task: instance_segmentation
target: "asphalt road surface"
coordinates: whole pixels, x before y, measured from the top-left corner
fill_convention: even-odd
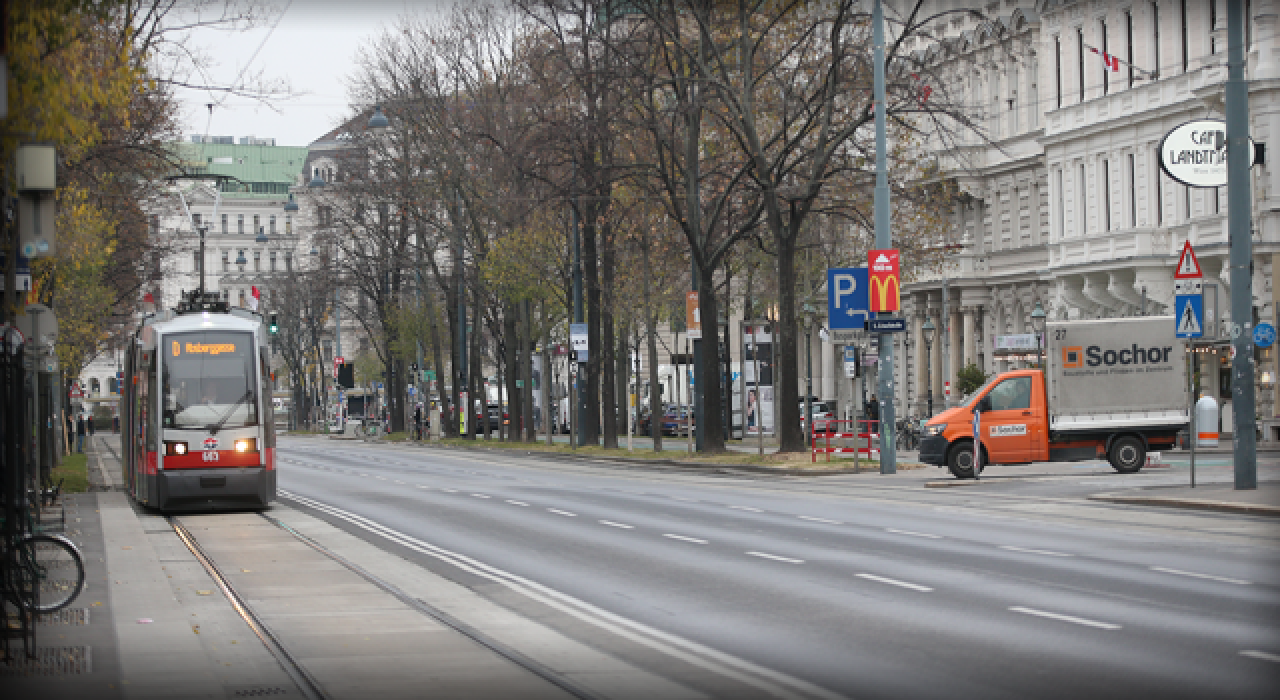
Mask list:
[[[707,676],[732,676],[762,696],[996,698],[1275,697],[1280,681],[1280,527],[1272,517],[1172,511],[1057,498],[1042,484],[1033,496],[991,487],[943,490],[876,482],[874,477],[782,477],[729,474],[693,475],[672,470],[457,451],[284,438],[280,447],[282,500],[531,615],[540,615],[587,642],[662,673],[693,666]],[[688,674],[679,681],[715,696],[719,686]],[[616,640],[643,641],[644,654]]]

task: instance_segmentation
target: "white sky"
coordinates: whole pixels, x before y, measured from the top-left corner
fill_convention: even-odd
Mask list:
[[[251,75],[262,69],[266,79],[288,79],[296,98],[274,102],[275,110],[251,100],[181,89],[183,140],[195,133],[236,136],[274,137],[280,146],[305,146],[334,127],[348,113],[346,81],[353,71],[358,46],[372,39],[407,9],[416,12],[445,12],[453,0],[292,0],[269,0],[277,11],[263,27],[240,33],[210,30],[196,32],[192,42],[214,59],[213,82],[224,85],[232,82],[257,50],[247,73]],[[210,120],[206,103],[217,102]],[[272,32],[276,18],[280,21]]]

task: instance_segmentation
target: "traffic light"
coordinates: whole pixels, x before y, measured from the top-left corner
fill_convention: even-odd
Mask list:
[[[278,333],[279,326],[278,328],[277,314],[273,312],[270,316],[269,331],[273,335]]]

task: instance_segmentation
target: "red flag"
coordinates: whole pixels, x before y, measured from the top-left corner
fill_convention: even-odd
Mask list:
[[[253,311],[257,311],[259,306],[260,296],[260,290],[255,286],[251,286],[251,293],[250,306]]]

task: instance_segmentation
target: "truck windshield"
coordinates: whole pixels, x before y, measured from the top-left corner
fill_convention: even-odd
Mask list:
[[[980,387],[973,392],[960,406],[968,408],[974,403],[976,399],[986,393],[989,387],[991,387],[996,381],[998,377],[993,377]]]
[[[164,428],[206,429],[212,426],[231,427],[251,426],[258,423],[257,383],[255,379],[254,346],[252,334],[245,332],[199,331],[166,336],[163,362]]]

